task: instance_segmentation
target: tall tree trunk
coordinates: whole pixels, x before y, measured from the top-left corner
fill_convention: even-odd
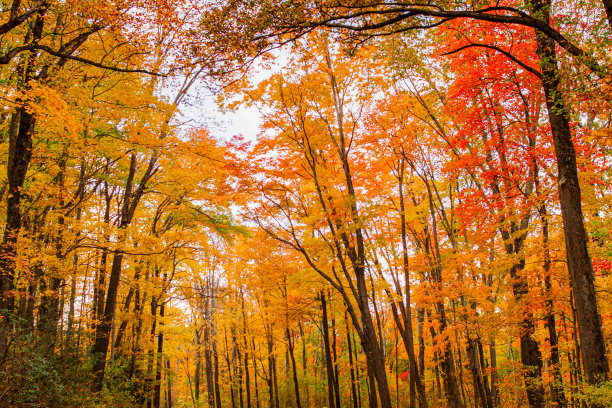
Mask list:
[[[215,404],[215,397],[214,382],[213,375],[216,370],[213,367],[213,349],[212,342],[215,341],[211,338],[210,331],[210,326],[211,322],[207,321],[204,321],[203,326],[204,355],[205,363],[206,375],[206,379],[208,398],[208,402],[209,408],[214,408],[219,406]]]
[[[471,371],[476,395],[476,406],[487,408],[492,408],[485,383],[486,379],[483,374],[482,367],[479,356],[479,340],[475,338],[471,340],[468,336],[467,352],[470,370]]]
[[[448,341],[443,339],[443,344],[440,355],[441,359],[440,364],[444,381],[444,387],[448,405],[452,408],[463,408],[463,403],[461,399],[460,393],[456,377],[454,360],[452,350]],[[429,209],[432,222],[432,227],[433,249],[435,264],[432,268],[431,275],[432,281],[437,287],[441,287],[442,283],[442,263],[438,235],[437,222],[431,187],[426,178],[422,178],[427,188],[429,200]],[[436,315],[440,326],[440,333],[444,333],[447,328],[447,321],[444,301],[438,300],[435,304]],[[436,339],[433,331],[432,338]]]
[[[356,378],[355,373],[356,367],[353,360],[353,354],[350,328],[346,311],[345,314],[345,319],[346,327],[347,341],[349,360],[351,384],[351,390],[352,402],[353,408],[358,408],[358,401],[360,397],[357,392],[356,385]]]
[[[301,403],[299,385],[298,381],[297,370],[294,352],[294,341],[292,338],[290,330],[287,327],[285,335],[286,334],[288,350],[291,363],[292,371],[292,375],[294,387],[295,397],[295,403],[297,408],[301,408]]]
[[[542,226],[542,241],[544,248],[544,278],[546,301],[545,300],[546,310],[546,324],[548,331],[548,338],[551,349],[551,371],[553,375],[553,381],[551,385],[551,395],[558,408],[565,408],[567,404],[563,388],[563,381],[560,369],[560,362],[558,344],[558,339],[556,331],[556,325],[554,313],[554,306],[552,298],[552,289],[550,273],[551,261],[549,247],[549,235],[547,213],[546,205],[542,204],[539,210]]]
[[[163,320],[165,309],[165,301],[162,299],[160,299],[159,313],[160,321],[159,326],[157,347],[156,366],[156,370],[154,388],[153,404],[153,408],[161,408],[161,399],[162,373],[163,369],[163,347],[164,337],[163,324]]]
[[[334,391],[335,397],[336,407],[341,408],[340,397],[339,374],[338,360],[337,357],[337,338],[336,331],[335,318],[332,313],[331,325],[332,339],[332,351],[334,374]]]
[[[201,359],[201,346],[200,331],[196,330],[196,363],[194,377],[194,394],[195,404],[193,405],[199,406],[200,395]]]
[[[213,347],[214,372],[215,392],[215,407],[218,408],[222,407],[222,402],[220,389],[219,374],[219,361],[216,341],[213,341],[212,345]]]
[[[0,247],[0,356],[5,356],[7,349],[12,323],[12,317],[14,306],[14,297],[13,293],[15,276],[18,238],[22,226],[21,213],[21,206],[22,190],[32,155],[33,138],[36,121],[34,114],[30,108],[22,101],[22,106],[17,107],[11,118],[9,133],[8,159],[6,164],[8,187],[7,196],[6,219],[3,238]],[[27,91],[30,86],[30,81],[34,78],[38,56],[38,51],[31,51],[27,57],[27,62],[20,64],[19,73],[21,82]],[[32,45],[38,43],[42,37],[47,7],[46,2],[39,10],[32,26],[26,37]]]
[[[279,408],[276,403],[275,393],[274,386],[273,372],[275,371],[274,350],[273,340],[272,336],[271,329],[267,329],[270,331],[267,334],[267,349],[268,357],[267,355],[268,365],[268,377],[267,379],[269,391],[269,404],[270,408]]]
[[[98,392],[102,390],[107,355],[112,325],[115,313],[124,253],[119,249],[125,241],[125,230],[131,222],[148,181],[156,171],[155,167],[158,155],[153,154],[136,190],[132,192],[137,162],[136,154],[132,154],[121,210],[117,243],[117,250],[114,254],[112,263],[104,312],[99,325],[96,329],[96,339],[93,352],[94,358],[94,364],[93,368],[94,380],[91,391]]]
[[[340,408],[335,406],[334,391],[334,373],[330,346],[329,331],[327,309],[327,302],[325,296],[325,292],[321,291],[319,296],[321,301],[322,321],[323,340],[325,359],[325,363],[327,375],[328,404],[329,408]]]
[[[405,158],[402,156],[400,160],[400,165],[398,177],[398,187],[400,207],[400,215],[402,247],[402,256],[405,287],[405,300],[404,304],[400,304],[400,309],[403,320],[403,324],[397,323],[408,356],[409,364],[410,386],[410,406],[414,408],[414,395],[416,390],[418,397],[420,408],[427,408],[428,406],[423,382],[421,378],[423,374],[422,369],[418,367],[414,350],[414,338],[412,322],[411,288],[410,283],[410,276],[408,254],[405,207],[404,190],[405,164]],[[401,295],[401,293],[398,282],[396,292]],[[398,313],[394,313],[394,318],[397,314]]]
[[[542,33],[536,31],[537,43],[537,53],[540,59],[543,85],[554,144],[558,171],[558,189],[565,239],[567,260],[575,302],[579,329],[580,341],[582,345],[584,372],[589,383],[596,384],[605,380],[609,371],[601,322],[596,301],[593,268],[587,247],[588,236],[584,224],[575,148],[569,123],[569,112],[561,91],[555,44],[553,40]],[[534,11],[534,16],[548,24],[550,20],[550,0],[536,0],[526,4]]]
[[[499,395],[497,385],[498,382],[497,377],[497,363],[496,348],[496,344],[494,339],[492,339],[489,346],[489,351],[491,362],[491,392],[492,406],[495,407],[499,405]]]
[[[173,404],[172,389],[172,385],[173,383],[172,378],[167,378],[169,377],[170,369],[170,360],[166,358],[166,386],[167,384],[166,391],[166,407],[168,408],[172,408]]]
[[[244,356],[244,368],[245,372],[246,394],[246,398],[247,408],[251,408],[251,391],[249,365],[249,354],[248,352],[249,348],[247,332],[247,321],[245,309],[244,304],[244,295],[241,290],[241,305],[243,321],[243,334]]]
[[[147,368],[145,376],[145,383],[144,387],[145,391],[145,396],[147,400],[152,399],[154,384],[154,372],[155,342],[155,338],[157,323],[157,312],[159,304],[158,297],[152,296],[150,305],[151,315],[153,319],[150,330],[149,341],[150,347],[147,356]],[[157,267],[155,277],[159,277]]]
[[[253,370],[254,388],[255,392],[256,408],[260,408],[259,390],[257,380],[258,368],[257,370],[255,347],[254,338],[252,338],[252,342],[251,343],[253,352],[252,354]]]

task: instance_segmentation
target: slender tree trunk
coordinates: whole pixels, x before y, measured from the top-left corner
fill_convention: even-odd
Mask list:
[[[498,382],[497,377],[497,361],[496,348],[496,344],[493,338],[490,343],[489,350],[490,357],[491,361],[491,392],[492,406],[495,407],[499,405],[499,395],[497,385]]]
[[[197,352],[196,359],[196,363],[194,377],[194,394],[195,404],[199,404],[200,396],[200,385],[201,379],[200,381],[201,371],[201,349],[200,351],[201,343],[200,334],[198,330],[196,330],[196,348]]]
[[[145,398],[152,401],[154,383],[154,379],[155,347],[155,335],[157,327],[157,312],[159,304],[158,297],[152,296],[150,305],[151,313],[153,320],[150,331],[149,342],[150,347],[147,356],[147,368],[145,376]],[[158,272],[156,272],[155,277],[158,277]],[[157,267],[155,271],[158,271]]]
[[[478,339],[472,339],[468,338],[467,352],[470,370],[472,374],[473,381],[476,394],[476,407],[492,408],[487,397],[487,393],[485,389],[482,367],[480,363],[478,345]]]
[[[414,408],[414,395],[416,390],[418,397],[420,408],[427,408],[428,406],[424,385],[421,378],[423,372],[421,368],[417,366],[416,357],[414,351],[414,336],[413,332],[410,277],[408,254],[405,207],[404,190],[405,160],[402,155],[399,172],[398,185],[400,208],[401,237],[402,241],[402,256],[405,285],[405,304],[401,308],[403,319],[403,328],[398,321],[398,325],[408,356],[409,364],[410,386],[410,406]]]
[[[423,334],[424,314],[425,312],[423,308],[419,308],[417,312],[417,325],[418,347],[419,351],[418,356],[418,362],[419,368],[418,372],[423,382],[425,370],[425,344]]]
[[[214,383],[213,374],[217,371],[213,367],[213,348],[212,344],[213,340],[210,335],[210,327],[211,322],[207,321],[204,321],[203,326],[204,355],[205,363],[206,375],[206,379],[208,398],[208,402],[209,408],[214,408],[220,406],[215,404],[215,387]]]
[[[173,404],[172,389],[172,385],[173,383],[172,378],[168,378],[170,374],[170,360],[166,359],[166,390],[166,407],[168,408],[172,408]]]
[[[105,306],[99,324],[96,328],[96,339],[93,352],[94,360],[93,372],[95,377],[92,389],[95,393],[102,390],[104,375],[106,364],[106,357],[110,340],[110,336],[115,312],[123,258],[123,253],[118,251],[114,253],[111,269]],[[125,189],[121,214],[120,229],[125,229],[131,220],[129,212],[132,189],[136,168],[136,156],[132,155],[131,162]],[[117,247],[121,246],[125,239],[125,233],[120,231],[117,243]],[[98,300],[103,301],[100,297]]]
[[[331,320],[332,342],[332,351],[334,374],[334,391],[335,397],[336,407],[340,408],[341,406],[340,400],[339,379],[339,373],[337,355],[337,341],[335,319],[333,316]]]
[[[546,297],[545,305],[547,310],[546,321],[549,337],[549,342],[551,349],[551,371],[553,375],[553,381],[551,385],[551,395],[558,408],[565,408],[567,404],[563,388],[563,381],[560,369],[560,362],[554,312],[554,307],[552,299],[552,289],[550,273],[551,261],[549,249],[549,235],[546,205],[541,205],[539,210],[542,223],[542,237],[544,248],[544,278]]]
[[[299,387],[295,357],[294,352],[294,340],[293,340],[289,329],[287,327],[286,331],[286,335],[289,354],[291,362],[292,370],[292,375],[294,387],[296,408],[301,408],[300,390]]]
[[[325,292],[321,290],[319,297],[320,297],[322,314],[322,325],[324,349],[326,370],[327,374],[327,380],[328,402],[329,408],[340,408],[335,406],[334,391],[334,375],[333,368],[330,345],[328,321],[327,308],[327,302],[325,296]]]
[[[487,365],[485,359],[483,346],[479,337],[477,340],[478,352],[480,360],[480,364],[483,380],[484,389],[487,403],[488,408],[493,408],[493,402],[487,374],[486,375]]]
[[[345,313],[345,321],[346,325],[347,341],[349,360],[351,384],[351,390],[352,402],[353,408],[358,408],[358,400],[360,397],[357,392],[356,385],[356,381],[355,370],[356,368],[353,361],[353,356],[351,336],[350,328],[346,311]]]
[[[124,333],[127,328],[129,318],[124,318],[126,319],[122,319],[120,326],[117,330],[117,334],[115,339],[114,344],[115,349],[118,349],[121,345]],[[135,293],[135,287],[131,286],[125,299],[122,310],[125,314],[129,311],[132,299]],[[136,267],[134,274],[134,282],[136,283],[140,277],[141,269],[141,264],[139,263]]]
[[[234,385],[234,375],[232,375],[232,360],[230,357],[230,350],[227,338],[227,333],[224,328],[225,351],[225,356],[227,367],[228,377],[230,387],[230,391],[231,403],[232,408],[236,408],[235,394]]]
[[[256,408],[260,408],[259,390],[258,386],[257,377],[258,371],[256,361],[255,350],[255,345],[254,338],[252,338],[252,342],[251,342],[253,353],[252,352],[253,372],[254,386],[255,392]]]
[[[247,319],[244,304],[244,295],[241,291],[241,303],[243,322],[243,334],[244,356],[244,368],[245,372],[246,394],[246,398],[247,408],[251,408],[251,396],[249,364],[249,349],[247,331]]]
[[[213,348],[214,370],[215,392],[215,407],[218,408],[222,407],[222,402],[220,389],[219,376],[219,364],[218,357],[217,346],[215,341],[212,342]]]
[[[160,319],[158,335],[157,349],[156,364],[156,370],[154,388],[153,404],[153,408],[161,408],[161,394],[163,362],[163,345],[164,337],[163,324],[163,320],[165,309],[165,303],[162,298],[160,300],[159,315]]]
[[[440,365],[442,369],[442,374],[444,378],[444,387],[448,405],[452,408],[463,408],[463,403],[461,399],[460,393],[456,377],[454,360],[452,350],[447,340],[444,340],[441,355]],[[435,285],[439,287],[442,285],[442,263],[438,235],[436,214],[435,212],[431,187],[426,178],[422,178],[427,188],[429,199],[429,208],[432,221],[432,234],[434,246],[433,248],[435,263],[432,269],[431,278]],[[440,333],[444,333],[447,328],[447,321],[444,302],[440,300],[435,303],[435,307],[438,321],[440,326]],[[435,338],[432,332],[432,338]]]

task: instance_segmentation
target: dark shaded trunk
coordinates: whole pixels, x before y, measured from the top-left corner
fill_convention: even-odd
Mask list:
[[[476,407],[492,408],[489,394],[486,389],[486,377],[483,376],[482,365],[479,356],[479,339],[468,339],[467,352],[469,365],[472,376],[476,397]]]
[[[337,341],[335,320],[333,316],[331,320],[332,344],[332,352],[334,372],[334,390],[336,405],[337,408],[341,407],[340,399],[339,382],[339,372],[337,356]]]
[[[206,321],[205,320],[203,330],[204,349],[204,353],[206,376],[206,381],[208,397],[208,403],[210,408],[215,408],[215,395],[213,374],[217,371],[213,368],[213,350],[212,341],[210,334],[210,322]]]
[[[423,331],[424,317],[425,312],[423,308],[419,308],[417,312],[417,325],[418,347],[419,350],[418,355],[418,363],[419,369],[418,374],[423,382],[423,378],[425,371],[425,344],[423,335]]]
[[[612,0],[602,0],[605,10],[607,19],[610,26],[612,29]]]
[[[444,389],[449,407],[454,408],[463,408],[463,402],[462,402],[455,372],[455,365],[451,346],[445,338],[439,355],[438,355],[444,381]],[[430,184],[426,178],[422,178],[427,188],[429,200],[429,208],[432,224],[433,251],[435,264],[432,266],[431,275],[431,279],[435,286],[441,287],[442,283],[442,262],[438,237],[437,220],[433,201],[433,197]],[[443,333],[447,328],[447,321],[444,301],[438,301],[435,305],[436,313],[440,328],[440,333]],[[436,337],[432,326],[432,337],[437,344]]]
[[[576,156],[569,120],[569,112],[561,92],[560,79],[554,40],[537,31],[537,53],[540,59],[543,85],[554,144],[558,170],[558,189],[565,239],[568,268],[570,273],[583,356],[584,372],[589,383],[596,384],[606,379],[609,370],[600,316],[597,307],[592,263],[587,248],[588,236],[584,224],[581,201],[581,192],[579,183]],[[550,21],[549,12],[550,5],[548,1],[537,0],[527,5],[534,11],[534,15],[546,23]],[[608,5],[606,0],[606,11],[608,11]]]
[[[244,369],[245,373],[246,393],[246,400],[247,408],[251,408],[251,386],[250,381],[249,358],[249,348],[247,332],[247,319],[244,304],[244,295],[241,291],[241,305],[243,321],[243,334],[244,356]]]
[[[322,329],[326,371],[327,375],[327,380],[328,402],[329,408],[340,408],[335,406],[334,389],[334,375],[330,344],[329,333],[327,309],[327,302],[325,296],[325,292],[321,290],[319,297],[321,302],[322,318]]]
[[[66,339],[66,344],[72,352],[72,346],[74,331],[75,303],[76,299],[77,283],[78,261],[78,255],[75,249],[73,256],[73,272],[71,277],[70,296],[69,300],[68,317]],[[80,208],[77,213],[77,221],[80,220]]]
[[[200,393],[201,361],[201,352],[200,347],[201,343],[200,336],[197,330],[196,331],[197,352],[196,359],[196,363],[194,377],[194,397],[195,401],[196,401],[194,405],[199,406]]]
[[[534,338],[535,326],[532,313],[528,310],[524,310],[521,322],[520,335],[520,343],[521,361],[525,370],[524,378],[527,391],[527,395],[530,407],[535,408],[542,408],[545,406],[544,391],[542,383],[542,370],[543,366],[541,353],[537,342]],[[515,265],[511,268],[510,275],[514,281],[512,287],[513,295],[518,302],[522,301],[528,292],[527,283],[518,275],[524,272],[525,261],[521,260],[519,264]]]
[[[219,361],[216,342],[212,342],[213,349],[214,371],[215,395],[215,407],[220,408],[222,405],[219,378]]]
[[[358,302],[361,313],[362,332],[361,345],[366,357],[367,363],[371,370],[376,382],[371,384],[373,391],[378,384],[378,393],[380,398],[381,408],[391,408],[391,397],[389,391],[383,353],[377,338],[376,331],[370,311],[365,278],[365,270],[363,266],[363,261],[366,257],[359,257],[353,261],[353,266],[355,273],[357,286]],[[361,238],[358,242],[362,242]],[[360,248],[359,252],[363,251]],[[357,259],[363,259],[358,261]]]
[[[553,377],[553,381],[550,387],[552,398],[559,408],[565,408],[567,404],[563,388],[563,381],[560,369],[560,362],[558,344],[558,339],[556,331],[556,325],[554,313],[554,309],[552,289],[550,273],[551,261],[549,247],[549,235],[547,213],[546,205],[542,205],[539,210],[542,223],[542,237],[544,249],[544,281],[546,298],[545,303],[547,312],[546,317],[546,326],[548,330],[548,338],[551,349],[551,359],[550,357],[551,370]]]
[[[157,325],[157,312],[159,304],[158,297],[152,296],[150,304],[151,315],[153,319],[151,326],[149,337],[150,348],[149,348],[147,356],[147,367],[145,377],[145,384],[144,386],[146,399],[148,400],[153,396],[154,380],[154,371],[153,369],[155,353],[155,337]],[[155,277],[159,277],[158,272],[156,272]]]
[[[275,385],[273,373],[275,370],[275,361],[272,334],[268,333],[267,343],[268,361],[268,376],[267,380],[269,392],[269,404],[270,408],[278,408],[278,405],[276,404],[275,391],[274,387]]]
[[[351,384],[351,392],[352,402],[353,408],[358,408],[358,401],[360,397],[357,392],[356,385],[356,379],[355,372],[356,368],[353,361],[353,351],[350,328],[346,312],[345,313],[345,318],[347,338],[347,342],[349,359],[349,363]]]
[[[252,338],[252,342],[251,342],[253,353],[252,352],[253,374],[254,388],[255,392],[256,408],[260,408],[259,390],[258,385],[257,379],[258,373],[256,362],[255,351],[255,347],[254,338]]]
[[[34,130],[35,120],[33,114],[28,112],[25,107],[19,107],[12,117],[12,122],[9,131],[9,151],[7,165],[8,190],[6,214],[6,222],[2,244],[0,250],[0,355],[6,354],[11,327],[12,315],[14,307],[14,298],[13,294],[17,252],[17,243],[22,224],[21,219],[21,204],[22,190],[32,153],[32,138]]]
[[[376,382],[372,367],[366,363],[367,375],[367,386],[368,390],[369,404],[370,408],[378,408],[378,400],[376,390]]]
[[[294,352],[294,340],[293,340],[289,329],[287,327],[285,335],[286,334],[288,349],[292,370],[292,376],[294,388],[295,396],[295,403],[297,408],[301,408],[301,403],[299,385],[298,381],[297,370]]]
[[[487,369],[487,365],[484,354],[484,349],[481,341],[478,338],[477,344],[478,348],[478,352],[480,360],[480,365],[482,374],[485,393],[487,402],[489,407],[493,408],[493,402],[487,374],[486,375]]]
[[[134,276],[134,285],[130,287],[130,288],[124,302],[122,309],[124,313],[128,312],[133,298],[136,290],[135,287],[140,277],[141,269],[141,264],[139,263],[135,269]],[[114,346],[117,350],[121,345],[124,333],[127,328],[129,317],[122,320],[117,332]]]
[[[60,310],[59,309],[60,303],[59,294],[58,292],[62,283],[62,279],[54,277],[47,278],[43,277],[40,282],[41,301],[39,306],[38,321],[37,328],[40,333],[45,339],[46,346],[51,348],[55,341],[57,330],[57,322],[59,319]],[[50,284],[46,284],[48,279]]]
[[[173,382],[171,376],[169,379],[170,367],[170,360],[166,358],[166,407],[168,408],[172,408],[173,404],[172,389]]]
[[[21,100],[22,106],[17,107],[11,118],[9,129],[9,137],[8,156],[6,166],[8,187],[7,194],[6,221],[2,243],[0,247],[0,356],[4,356],[7,351],[8,341],[11,329],[14,305],[14,297],[13,293],[17,256],[17,246],[18,238],[22,226],[21,201],[25,179],[32,156],[33,137],[36,123],[36,119],[31,109]],[[26,90],[30,87],[29,83],[34,77],[39,52],[30,52],[25,62],[20,65],[19,70]],[[32,44],[37,43],[42,37],[46,10],[46,3],[40,9],[26,37]]]
[[[104,244],[101,250],[99,266],[96,270],[96,277],[94,287],[94,293],[92,309],[92,330],[96,333],[99,321],[104,311],[104,302],[106,290],[105,282],[106,280],[108,252],[108,245],[110,238],[109,232],[110,216],[110,207],[113,194],[110,192],[108,182],[104,181],[104,193],[105,207],[103,221],[103,226],[104,230],[103,234],[104,238]],[[109,173],[108,162],[105,168],[105,173],[108,178]]]
[[[128,378],[133,378],[136,366],[136,358],[137,354],[140,349],[140,341],[142,332],[143,320],[143,308],[147,298],[146,292],[143,291],[141,300],[141,289],[139,283],[137,287],[134,304],[135,311],[138,316],[134,336],[134,341],[130,358],[130,362],[128,372]],[[149,269],[148,264],[145,273],[145,282],[147,282],[149,277]]]
[[[421,378],[423,372],[421,368],[417,366],[417,362],[414,350],[414,338],[412,320],[411,292],[408,254],[404,191],[404,185],[405,163],[404,157],[402,157],[400,165],[398,181],[398,186],[400,209],[401,236],[402,242],[402,255],[404,279],[405,283],[405,299],[404,303],[398,301],[402,319],[401,323],[394,303],[392,306],[393,314],[407,353],[409,362],[410,388],[410,407],[414,407],[415,403],[415,392],[418,398],[420,408],[427,408],[428,406],[423,382]],[[396,284],[396,291],[398,295],[402,296],[398,281]]]
[[[489,348],[489,352],[491,361],[491,392],[492,406],[495,407],[499,405],[499,396],[497,386],[498,381],[497,376],[497,366],[496,345],[495,340],[491,340]]]
[[[106,363],[106,357],[111,339],[110,340],[111,331],[115,313],[123,259],[124,255],[119,249],[125,241],[125,230],[131,222],[134,214],[145,189],[148,180],[153,176],[156,171],[155,166],[157,158],[155,154],[151,157],[149,164],[141,179],[137,189],[133,193],[132,190],[136,169],[137,159],[135,154],[132,154],[128,176],[126,180],[126,184],[120,217],[119,228],[119,235],[117,239],[117,249],[114,254],[111,269],[105,305],[104,312],[99,325],[96,329],[96,339],[93,352],[94,360],[93,372],[94,376],[94,382],[92,386],[92,391],[96,392],[100,392],[102,388]]]
[[[512,282],[512,293],[521,310],[520,331],[520,354],[524,372],[524,378],[529,405],[533,408],[543,408],[545,404],[545,395],[542,383],[542,375],[543,363],[539,346],[534,337],[535,331],[535,325],[532,312],[524,303],[530,289],[524,276],[526,264],[523,253],[524,245],[528,232],[529,216],[527,213],[522,219],[519,225],[514,221],[510,223],[509,229],[499,229],[507,255],[520,258],[511,267],[509,271]]]
[[[160,319],[158,337],[157,347],[156,364],[156,370],[154,387],[153,404],[153,408],[160,408],[161,400],[162,373],[163,367],[162,363],[163,361],[163,345],[164,339],[163,324],[163,320],[165,308],[165,303],[163,300],[160,302],[159,313]]]

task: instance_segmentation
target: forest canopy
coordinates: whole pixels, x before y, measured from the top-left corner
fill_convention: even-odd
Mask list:
[[[611,0],[439,1],[415,2],[360,0],[156,0],[152,1],[8,0],[0,1],[0,223],[0,407],[380,408],[612,407],[612,194],[612,4]],[[230,120],[229,132],[217,123]]]

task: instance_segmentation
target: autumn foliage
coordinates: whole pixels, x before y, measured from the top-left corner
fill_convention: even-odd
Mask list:
[[[612,335],[611,61],[612,3],[604,1],[531,1],[471,2],[171,0],[144,1],[17,0],[0,3],[0,185],[2,236],[0,247],[0,406],[45,407],[392,408],[612,407],[612,379],[609,365]],[[213,102],[224,112],[252,112],[251,134],[227,135],[208,113]]]

